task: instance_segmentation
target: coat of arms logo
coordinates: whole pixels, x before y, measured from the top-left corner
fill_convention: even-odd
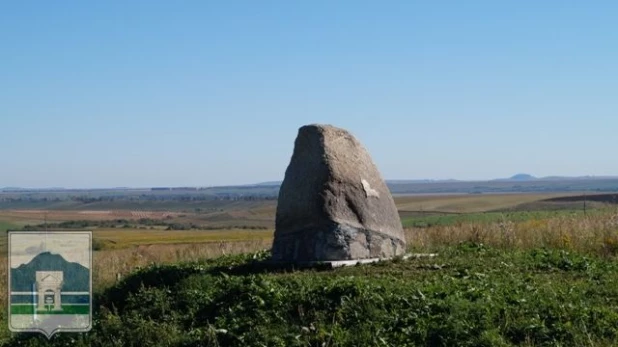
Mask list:
[[[49,338],[58,332],[82,332],[91,330],[92,313],[92,233],[88,231],[8,231],[9,291],[9,329],[14,332],[41,332]]]

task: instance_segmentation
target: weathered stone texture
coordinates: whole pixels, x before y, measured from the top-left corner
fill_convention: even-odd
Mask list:
[[[300,128],[295,143],[294,151],[279,193],[276,220],[276,228],[272,251],[273,259],[288,261],[319,261],[373,258],[387,258],[405,253],[405,239],[397,210],[389,190],[367,151],[348,131],[328,125],[308,125]]]

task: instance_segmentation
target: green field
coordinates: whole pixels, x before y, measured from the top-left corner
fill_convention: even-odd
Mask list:
[[[562,210],[542,211],[521,211],[499,212],[461,213],[423,215],[415,212],[415,216],[408,216],[404,213],[402,217],[402,223],[404,227],[420,227],[443,226],[455,225],[463,223],[494,223],[503,221],[518,222],[533,220],[541,220],[560,217],[573,217],[584,216],[584,211],[580,210]],[[599,209],[587,211],[585,215],[593,216],[597,214],[606,212],[606,210]]]
[[[62,305],[62,310],[58,311],[36,310],[36,313],[45,315],[48,314],[90,314],[90,305]],[[11,314],[27,314],[31,315],[34,314],[35,307],[31,305],[21,305],[11,304]]]
[[[18,223],[8,221],[4,221],[0,220],[0,232],[4,232],[8,230],[15,229],[21,227]]]

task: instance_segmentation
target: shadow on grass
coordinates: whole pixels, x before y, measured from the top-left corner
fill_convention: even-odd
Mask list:
[[[187,278],[194,275],[229,276],[247,276],[263,274],[289,273],[304,270],[317,272],[332,271],[330,264],[297,264],[273,262],[268,257],[268,253],[263,253],[252,255],[230,256],[199,262],[181,263],[160,265],[156,264],[137,270],[116,284],[103,290],[94,290],[93,297],[92,317],[94,325],[104,311],[110,311],[118,313],[124,312],[128,299],[143,288],[157,287],[161,288],[172,287]],[[48,343],[59,344],[72,341],[87,333],[62,333],[54,335],[50,340],[40,333],[13,333],[9,341],[10,346],[25,345],[36,343],[44,345]]]
[[[93,298],[93,313],[95,317],[102,308],[115,311],[122,312],[130,295],[138,292],[141,288],[156,287],[172,287],[183,280],[193,275],[230,276],[247,276],[263,274],[291,273],[298,271],[312,271],[316,272],[333,271],[332,266],[328,263],[301,264],[277,262],[265,257],[254,259],[247,257],[240,259],[236,256],[231,256],[220,260],[203,263],[184,263],[169,265],[155,265],[139,270],[113,286],[95,294]]]

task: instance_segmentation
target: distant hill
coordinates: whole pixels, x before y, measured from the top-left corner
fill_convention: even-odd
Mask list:
[[[538,178],[529,174],[522,173],[518,173],[508,178],[500,178],[491,180],[491,181],[498,182],[510,182],[514,181],[518,182],[531,181],[537,180]]]
[[[64,259],[61,255],[55,254],[48,252],[43,252],[34,257],[28,264],[23,264],[16,268],[11,270],[11,291],[32,291],[32,285],[36,280],[36,271],[63,271],[64,283],[62,289],[64,291],[89,291],[90,281],[90,273],[89,269],[77,263],[69,262]]]
[[[537,178],[529,174],[521,173],[519,174],[517,174],[509,178],[509,180],[516,181],[527,181],[536,180]]]

